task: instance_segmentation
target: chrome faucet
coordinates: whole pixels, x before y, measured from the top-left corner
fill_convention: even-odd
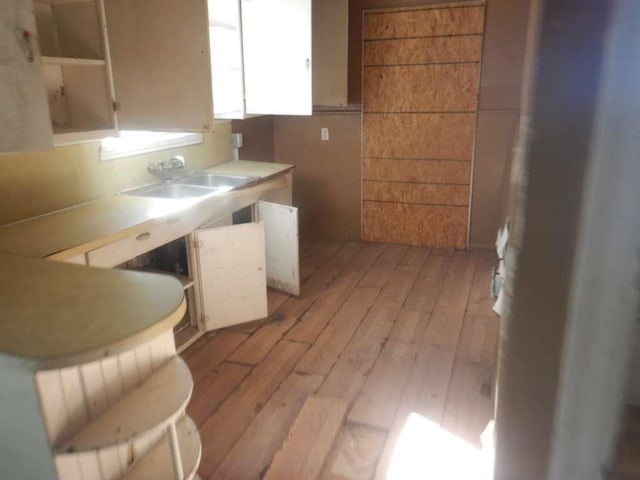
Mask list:
[[[154,164],[150,164],[147,169],[150,173],[166,180],[171,178],[174,176],[172,172],[179,170],[184,170],[186,166],[184,157],[180,155],[172,156],[169,160],[163,160]]]

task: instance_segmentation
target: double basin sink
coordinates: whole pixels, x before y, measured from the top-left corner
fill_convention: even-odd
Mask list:
[[[147,197],[170,199],[192,199],[212,195],[219,194],[246,187],[256,183],[261,177],[230,175],[207,173],[199,173],[173,180],[165,183],[141,187],[122,192],[128,195]]]

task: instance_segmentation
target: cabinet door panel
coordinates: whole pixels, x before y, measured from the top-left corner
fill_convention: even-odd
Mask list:
[[[10,152],[51,149],[53,137],[46,97],[42,69],[36,41],[37,36],[35,21],[30,2],[21,0],[9,0],[2,3],[0,18],[0,98],[0,111],[2,115],[0,122],[0,152]],[[24,35],[29,35],[26,41]]]
[[[207,331],[266,317],[267,311],[265,264],[265,229],[260,222],[240,225],[223,227],[195,231],[196,239],[203,312]]]
[[[117,113],[119,128],[133,130],[167,130],[208,131],[213,129],[213,104],[211,86],[209,39],[206,0],[109,0],[105,3],[116,99],[119,106]]]
[[[270,202],[260,201],[258,205],[258,215],[265,227],[265,236],[267,284],[272,287],[298,296],[300,292],[299,257],[298,226],[298,212],[297,208]]]
[[[312,115],[311,48],[311,0],[242,0],[242,26],[245,84],[246,110],[248,114],[277,114]]]

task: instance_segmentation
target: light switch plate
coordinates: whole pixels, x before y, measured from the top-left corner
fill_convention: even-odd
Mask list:
[[[325,127],[321,128],[321,140],[324,141],[328,141],[329,139],[329,129]]]

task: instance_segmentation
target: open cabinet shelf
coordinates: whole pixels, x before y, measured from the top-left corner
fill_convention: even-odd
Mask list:
[[[115,117],[111,67],[109,60],[103,5],[102,0],[46,1],[40,0],[34,3],[34,11],[38,32],[38,38],[46,93],[54,136],[54,143],[58,145],[100,138],[114,134],[117,129]]]

